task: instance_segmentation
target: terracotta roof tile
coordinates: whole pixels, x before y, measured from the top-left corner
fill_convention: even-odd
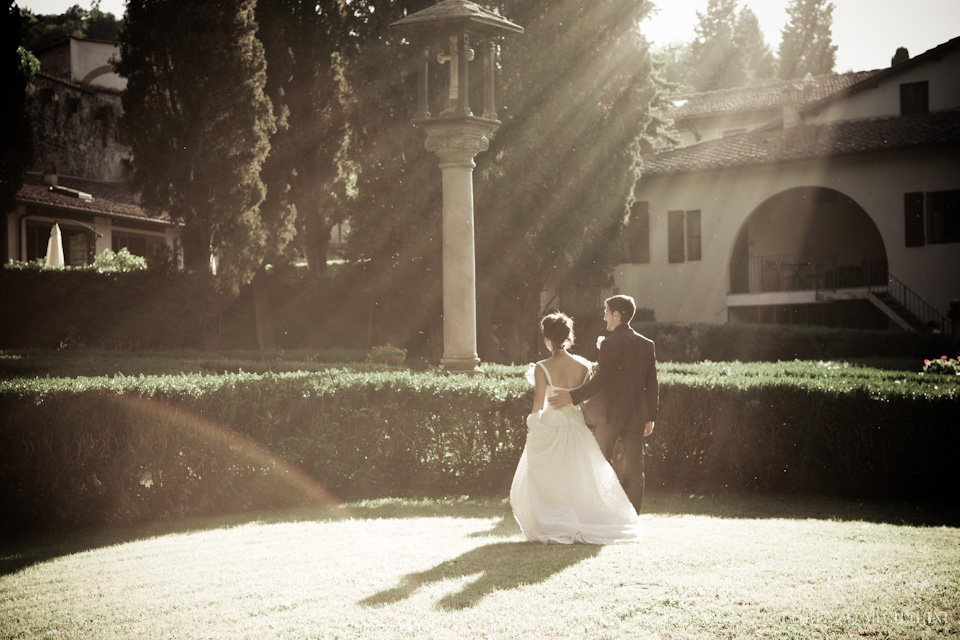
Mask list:
[[[801,105],[816,102],[876,75],[884,70],[839,73],[818,76],[807,82],[801,80],[781,81],[748,87],[670,96],[670,100],[676,105],[667,115],[677,121],[731,113],[780,109],[782,105],[782,94],[792,86],[803,87]]]
[[[58,185],[92,195],[92,200],[81,199],[73,195],[57,192],[44,183],[41,175],[26,174],[23,185],[17,194],[17,202],[24,204],[33,204],[67,209],[110,217],[135,218],[169,223],[169,219],[159,219],[151,218],[142,207],[137,204],[130,186],[126,184],[95,181],[59,176]]]
[[[857,154],[904,148],[950,143],[960,143],[960,109],[913,116],[897,116],[852,120],[816,125],[806,125],[787,130],[760,130],[650,155],[644,157],[643,177],[732,168],[821,157]]]

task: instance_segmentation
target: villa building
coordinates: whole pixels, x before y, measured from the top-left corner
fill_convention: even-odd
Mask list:
[[[614,291],[635,296],[639,306],[653,309],[659,321],[792,323],[858,328],[950,331],[950,303],[960,297],[960,37],[887,69],[825,76],[675,97],[672,116],[683,144],[646,157],[625,241],[626,261],[615,269]]]
[[[152,218],[139,206],[129,185],[132,155],[122,131],[120,94],[126,81],[116,74],[110,59],[119,51],[115,43],[64,36],[35,51],[42,69],[30,79],[27,89],[27,106],[33,134],[34,158],[18,193],[15,210],[4,213],[6,227],[5,262],[34,260],[45,256],[51,231],[56,223],[61,231],[65,262],[69,265],[90,264],[95,256],[107,249],[118,251],[123,248],[148,259],[173,251],[176,241],[176,228],[170,220]]]

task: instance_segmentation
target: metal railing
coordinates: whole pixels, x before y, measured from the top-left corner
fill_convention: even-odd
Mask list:
[[[881,276],[864,268],[866,263],[862,254],[838,254],[834,252],[818,252],[820,253],[753,256],[732,264],[731,275],[731,293],[757,293],[783,291],[806,291],[835,290],[841,288],[859,288],[875,282]]]
[[[881,264],[873,263],[868,267],[882,277],[883,283],[868,285],[868,291],[873,294],[885,293],[902,306],[919,321],[921,326],[916,328],[920,330],[938,331],[942,333],[952,333],[952,325],[946,317],[900,280],[894,276]]]
[[[833,251],[819,253],[752,256],[745,260],[735,261],[731,264],[731,293],[761,293],[787,291],[835,292],[841,289],[862,289],[874,295],[886,294],[904,308],[920,322],[919,330],[935,330],[945,333],[952,333],[952,325],[946,317],[900,280],[891,274],[883,262],[867,258],[862,254],[840,254]]]

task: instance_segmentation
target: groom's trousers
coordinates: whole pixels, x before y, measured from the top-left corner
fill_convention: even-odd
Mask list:
[[[607,460],[612,462],[615,445],[619,437],[622,445],[622,459],[619,472],[620,481],[628,498],[639,515],[641,508],[645,484],[644,461],[644,426],[635,426],[621,427],[607,423],[601,423],[594,429],[594,434],[600,448]]]

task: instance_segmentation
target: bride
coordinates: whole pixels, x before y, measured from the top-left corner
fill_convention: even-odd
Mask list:
[[[557,312],[544,317],[541,322],[544,343],[552,355],[533,367],[534,398],[533,411],[527,418],[528,432],[527,441],[511,486],[510,505],[526,539],[543,543],[575,543],[605,544],[640,541],[640,527],[638,515],[623,490],[613,469],[602,453],[579,408],[571,404],[559,409],[553,408],[545,400],[557,390],[571,390],[589,381],[590,369],[588,361],[566,351],[573,343],[573,320],[564,314]]]

